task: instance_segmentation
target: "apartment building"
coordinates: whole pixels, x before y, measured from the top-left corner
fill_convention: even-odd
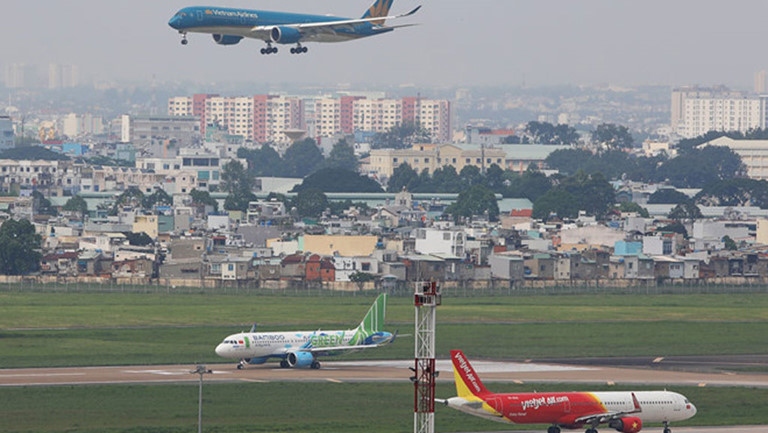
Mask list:
[[[200,131],[204,135],[208,125],[215,125],[231,134],[239,135],[256,143],[290,143],[295,131],[305,131],[313,138],[333,137],[342,134],[352,134],[358,131],[375,132],[385,132],[396,126],[404,124],[417,124],[428,130],[434,142],[445,143],[451,140],[451,106],[448,100],[435,100],[410,97],[399,99],[369,99],[363,96],[354,96],[307,98],[290,96],[258,95],[250,97],[224,97],[213,94],[200,94],[189,97],[173,97],[168,100],[168,115],[173,116],[196,116],[200,122]]]
[[[9,116],[0,116],[0,150],[10,149],[14,147],[14,137],[15,137],[12,120]]]
[[[768,97],[747,92],[733,91],[723,86],[713,87],[714,88],[684,87],[674,89],[672,93],[671,114],[671,128],[673,132],[684,138],[691,138],[699,136],[711,131],[735,131],[746,132],[751,129],[760,128],[765,128],[767,115],[766,104]]]

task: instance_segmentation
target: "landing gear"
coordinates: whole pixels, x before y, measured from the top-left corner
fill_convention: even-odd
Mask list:
[[[320,369],[321,365],[320,362],[315,360],[315,361],[312,362],[310,366],[311,369]]]
[[[180,32],[181,36],[182,34],[181,45],[186,45],[188,44],[187,35],[185,32]]]
[[[669,423],[668,421],[664,421],[663,424],[664,426],[663,433],[671,433],[671,428],[669,427]]]
[[[238,370],[242,370],[248,362],[249,361],[245,359],[241,359],[238,364],[237,367]]]
[[[561,430],[559,426],[550,426],[547,431],[547,433],[561,433]]]
[[[585,433],[598,433],[597,429],[595,428],[590,428],[586,430]]]
[[[271,43],[267,43],[267,47],[260,50],[261,54],[266,55],[272,54],[278,52],[278,48],[274,47],[272,47]]]
[[[308,48],[303,46],[299,43],[295,48],[291,48],[290,52],[292,53],[290,54],[300,54],[308,52]]]
[[[281,360],[280,363],[280,367],[283,368],[289,368],[290,366],[287,360]]]

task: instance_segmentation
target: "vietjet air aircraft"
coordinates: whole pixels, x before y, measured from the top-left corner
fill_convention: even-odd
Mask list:
[[[383,331],[386,309],[386,294],[381,294],[376,299],[357,328],[350,330],[326,331],[268,332],[252,332],[234,334],[226,337],[215,349],[218,355],[225,358],[239,359],[238,369],[242,369],[247,364],[263,364],[270,358],[279,358],[281,368],[300,367],[320,368],[320,362],[315,358],[322,355],[330,355],[370,348],[378,347],[393,342],[396,334]]]
[[[312,15],[295,13],[203,6],[187,7],[180,10],[170,19],[169,25],[182,35],[181,44],[187,45],[187,33],[211,33],[215,42],[220,45],[234,45],[244,38],[262,39],[268,46],[260,50],[262,54],[278,53],[278,49],[271,44],[297,44],[291,50],[292,54],[306,53],[308,49],[301,44],[305,42],[341,42],[386,33],[400,27],[406,27],[414,24],[404,24],[391,26],[385,25],[385,20],[407,17],[417,12],[421,6],[416,7],[408,13],[390,16],[388,14],[394,0],[376,0],[359,19],[338,17],[327,15]]]
[[[664,425],[663,433],[671,433],[669,422],[689,419],[696,414],[696,407],[681,394],[665,391],[607,392],[494,393],[486,389],[474,369],[461,351],[454,349],[451,353],[456,388],[458,396],[439,401],[450,407],[466,413],[498,422],[520,424],[550,424],[547,433],[560,433],[561,428],[572,429],[586,428],[586,433],[597,433],[597,427],[603,424],[622,433],[638,433],[645,423],[660,423]]]

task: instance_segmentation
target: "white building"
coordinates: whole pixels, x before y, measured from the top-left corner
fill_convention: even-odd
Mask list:
[[[747,176],[752,179],[761,180],[768,180],[768,140],[738,140],[723,136],[705,143],[700,146],[721,146],[729,148],[740,157],[747,170]]]
[[[672,131],[685,138],[697,137],[711,131],[735,131],[746,132],[751,129],[766,127],[766,98],[752,93],[733,91],[721,86],[713,88],[686,87],[673,89],[671,109],[672,107],[671,121]]]
[[[422,254],[436,254],[451,255],[460,258],[464,258],[465,254],[466,236],[464,232],[458,229],[454,230],[442,230],[431,228],[420,228],[415,231],[415,251]]]

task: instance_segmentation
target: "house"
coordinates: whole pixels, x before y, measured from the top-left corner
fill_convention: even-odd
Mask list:
[[[418,255],[414,254],[400,258],[406,269],[406,280],[411,281],[425,281],[429,280],[440,281],[445,277],[445,270],[446,266],[445,261],[437,257],[430,255]]]
[[[523,257],[519,253],[513,252],[495,253],[489,257],[489,261],[491,268],[491,277],[494,279],[500,279],[514,281],[522,281],[525,277],[525,265]]]
[[[526,271],[526,278],[542,280],[551,280],[555,279],[555,260],[550,254],[542,253],[538,253],[529,257],[524,260]]]

